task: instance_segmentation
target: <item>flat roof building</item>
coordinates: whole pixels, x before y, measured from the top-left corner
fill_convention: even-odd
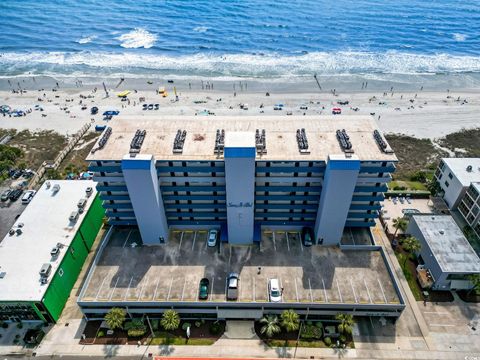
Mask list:
[[[237,244],[250,244],[254,241],[260,241],[260,228],[313,226],[316,244],[331,245],[339,244],[344,227],[369,227],[373,225],[395,166],[397,159],[371,117],[361,116],[217,117],[183,117],[138,118],[126,117],[116,119],[103,135],[87,158],[111,225],[138,225],[144,244],[159,244],[167,241],[169,229],[207,226],[221,228],[222,240]]]
[[[443,196],[450,209],[456,209],[461,199],[472,182],[480,182],[480,158],[442,158],[440,163],[435,173],[435,176],[444,194]]]
[[[0,243],[0,320],[22,321],[35,320],[54,322],[58,319],[73,286],[102,223],[103,211],[93,181],[57,181],[52,180],[44,183],[13,226],[12,230]],[[90,188],[91,192],[86,193],[86,188]],[[81,198],[85,200],[79,205]]]
[[[428,269],[433,278],[433,283],[432,288],[436,290],[455,290],[468,289],[473,286],[468,279],[469,274],[480,274],[480,260],[474,250],[471,246],[454,220],[450,215],[413,215],[410,220],[406,233],[414,236],[421,242],[421,249],[418,256],[419,263],[426,269]]]

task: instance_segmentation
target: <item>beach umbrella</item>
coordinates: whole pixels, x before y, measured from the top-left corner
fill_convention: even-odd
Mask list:
[[[117,94],[118,97],[125,97],[131,93],[129,90],[126,90]]]

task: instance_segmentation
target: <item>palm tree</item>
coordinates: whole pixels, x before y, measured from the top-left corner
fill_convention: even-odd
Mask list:
[[[284,310],[281,315],[281,326],[282,326],[288,331],[294,331],[299,329],[300,322],[299,317],[299,316],[294,310],[290,309],[288,310]]]
[[[353,321],[353,316],[349,314],[341,314],[341,313],[336,315],[335,319],[341,322],[338,326],[339,331],[342,333],[351,334],[353,330],[354,320]]]
[[[476,293],[476,294],[480,294],[480,274],[472,274],[468,276],[468,278],[473,285],[469,292],[470,294],[474,289]]]
[[[166,330],[175,330],[179,327],[180,323],[180,319],[179,314],[175,311],[171,309],[169,309],[164,312],[162,316],[161,323],[162,327]]]
[[[264,325],[260,329],[261,334],[265,334],[269,338],[278,333],[281,331],[278,318],[276,315],[267,315],[260,320],[260,323]]]
[[[397,233],[400,229],[402,232],[405,232],[407,228],[408,224],[407,220],[403,217],[398,217],[394,219],[393,220],[393,227],[395,228],[394,237],[395,238],[397,234]]]
[[[412,236],[409,236],[404,240],[402,245],[404,250],[414,254],[415,253],[419,252],[421,249],[421,245],[419,241],[419,240]],[[405,267],[406,262],[407,258],[405,255],[404,266]]]
[[[106,322],[108,326],[111,330],[113,330],[117,328],[122,328],[122,326],[125,320],[126,315],[126,311],[122,308],[114,307],[106,314],[105,319]]]

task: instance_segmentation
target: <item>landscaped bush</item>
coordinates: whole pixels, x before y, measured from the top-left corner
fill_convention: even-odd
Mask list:
[[[215,322],[210,326],[209,331],[212,335],[218,335],[221,331],[221,327],[219,323]]]
[[[330,346],[332,343],[331,338],[329,337],[325,337],[324,340],[323,340],[326,346]]]
[[[129,329],[127,333],[129,337],[139,337],[145,335],[146,331],[146,327],[144,326],[143,328],[137,327],[139,328],[133,328]]]
[[[21,322],[17,324],[17,328],[20,329],[24,328],[23,327],[23,325]]]
[[[146,333],[147,329],[146,325],[144,324],[143,320],[139,319],[136,319],[130,322],[126,322],[124,325],[124,329],[127,330],[127,333],[129,337],[137,337],[142,336]]]
[[[151,325],[153,330],[156,331],[159,329],[159,323],[160,323],[159,319],[152,319],[154,320],[150,320]]]
[[[97,337],[100,338],[105,336],[105,332],[103,330],[99,330],[97,334]]]
[[[7,322],[3,322],[2,324],[2,328],[7,329],[9,325],[8,324]]]
[[[186,331],[188,327],[191,327],[191,324],[187,322],[185,322],[184,324],[183,322],[182,329],[182,330]]]
[[[199,328],[202,324],[200,321],[196,321],[194,324],[196,328]]]
[[[322,335],[322,328],[319,327],[312,324],[310,325],[307,324],[302,330],[301,337],[303,339],[309,340],[310,339],[321,339]]]
[[[339,340],[341,343],[345,343],[346,341],[346,339],[345,334],[344,336],[343,334],[339,336]]]

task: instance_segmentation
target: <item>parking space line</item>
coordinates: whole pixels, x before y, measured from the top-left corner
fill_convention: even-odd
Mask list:
[[[181,234],[180,242],[179,243],[178,250],[182,249],[181,248],[182,243],[184,235],[184,231],[182,231]]]
[[[328,303],[328,298],[327,293],[325,287],[325,285],[323,277],[322,278],[322,282],[325,299],[325,302]]]
[[[450,324],[429,324],[429,326],[434,327],[454,327],[458,325]]]
[[[288,232],[285,232],[285,233],[287,244],[288,251],[290,251],[289,240],[288,236]]]
[[[350,227],[349,230],[353,244],[354,245],[356,245],[354,238],[353,233]]]
[[[370,302],[371,303],[372,303],[372,299],[367,285],[366,282],[365,278],[363,279],[364,283],[364,284],[366,288],[367,292]]]
[[[111,300],[113,296],[114,292],[115,291],[120,277],[118,276],[114,286],[111,293],[109,297],[109,300]]]
[[[101,289],[102,289],[103,286],[106,279],[106,278],[105,276],[99,288],[98,289],[97,293],[95,297],[95,300],[97,300],[99,294]]]
[[[186,282],[186,276],[184,279],[183,289],[182,290],[181,301],[183,301],[184,297],[184,293]]]
[[[343,299],[341,293],[338,281],[338,279],[335,279],[336,283],[339,296],[340,300],[340,303],[343,303]]]
[[[139,296],[138,295],[137,300],[139,300],[140,299],[142,295],[146,285],[148,282],[148,278],[146,278],[146,279],[142,286]]]
[[[171,277],[171,280],[169,288],[167,297],[167,301],[169,300],[172,286],[173,282],[173,277]]]
[[[299,298],[298,294],[297,283],[296,278],[294,278],[295,285],[296,295],[297,302],[299,302]]]
[[[310,278],[308,278],[309,288],[310,297],[312,302],[313,302],[313,296],[311,287],[311,283]]]
[[[427,314],[432,314],[443,315],[447,315],[450,313],[446,312],[441,312],[429,311],[425,311],[422,313]]]
[[[124,300],[126,299],[128,294],[133,280],[133,275],[130,280],[129,284],[124,296]]]
[[[277,251],[276,246],[275,236],[275,232],[273,230],[272,232],[272,238],[275,252]]]
[[[379,279],[377,277],[377,281],[379,285],[382,292],[383,297],[385,301],[385,303],[388,303],[383,287]]]
[[[255,277],[253,277],[253,302],[256,302],[256,284]]]
[[[212,282],[210,294],[208,295],[207,299],[207,301],[209,296],[211,299],[211,295],[213,295],[214,283],[215,278],[216,277],[212,276]]]
[[[160,278],[160,276],[157,281],[154,293],[152,300],[154,300],[156,297],[158,289]]]
[[[194,234],[194,236],[191,250],[193,251],[194,249],[196,239],[197,233],[197,231],[195,231]]]
[[[299,231],[297,234],[300,240],[301,248],[302,253],[304,250],[303,242],[301,238],[301,234]]]
[[[358,300],[356,294],[351,278],[350,279],[350,284],[354,295],[355,301],[355,303],[358,303]]]
[[[134,231],[132,230],[130,230],[122,247],[125,248],[126,244],[127,244],[132,232]]]

